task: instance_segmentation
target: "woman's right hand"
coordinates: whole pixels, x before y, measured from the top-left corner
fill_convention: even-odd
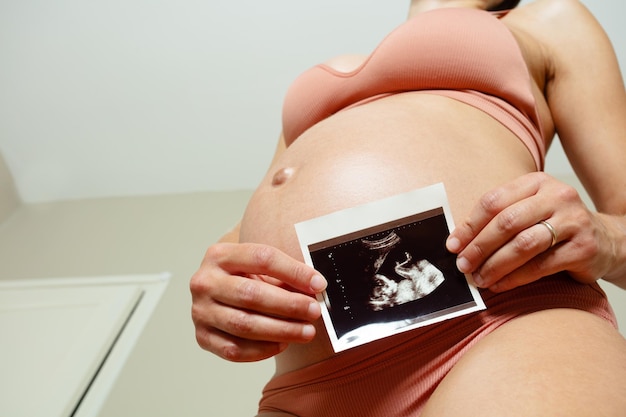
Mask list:
[[[192,297],[192,318],[195,326],[197,343],[203,348],[227,360],[239,362],[257,361],[271,357],[283,351],[291,343],[307,343],[315,337],[315,327],[311,324],[321,316],[320,304],[311,296],[324,290],[326,286],[326,280],[314,269],[271,246],[249,243],[217,243],[209,248],[198,271],[191,277],[190,286]]]

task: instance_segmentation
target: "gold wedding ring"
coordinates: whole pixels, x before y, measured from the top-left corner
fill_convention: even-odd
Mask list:
[[[555,229],[551,224],[546,221],[540,221],[539,223],[547,228],[551,234],[552,240],[550,246],[551,249],[557,242],[558,237],[557,233]]]

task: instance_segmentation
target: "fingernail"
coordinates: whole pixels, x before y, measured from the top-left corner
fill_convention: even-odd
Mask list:
[[[314,326],[310,324],[308,324],[303,327],[302,332],[302,337],[307,340],[308,340],[312,339],[315,335],[316,331]]]
[[[471,270],[471,265],[469,261],[465,258],[463,257],[459,257],[456,263],[457,267],[461,272],[465,273],[469,273]]]
[[[309,304],[308,312],[308,316],[313,319],[317,319],[320,315],[321,314],[321,310],[318,302],[313,302]]]
[[[460,240],[455,237],[451,237],[447,239],[446,245],[447,249],[452,252],[456,252],[460,250],[461,246]]]
[[[325,278],[320,275],[315,274],[312,278],[310,282],[310,287],[313,291],[317,292],[321,292],[325,289],[327,284]]]
[[[479,287],[483,287],[485,283],[485,281],[482,276],[478,273],[474,273],[473,275],[472,273],[472,279],[477,286]]]

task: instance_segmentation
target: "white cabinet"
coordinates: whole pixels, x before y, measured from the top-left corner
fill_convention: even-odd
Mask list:
[[[0,415],[8,417],[55,417],[96,415],[122,366],[158,301],[169,279],[168,274],[134,276],[89,278],[0,281]]]

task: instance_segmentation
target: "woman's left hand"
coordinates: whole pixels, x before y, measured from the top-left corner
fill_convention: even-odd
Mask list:
[[[566,271],[575,279],[584,283],[593,282],[607,273],[615,262],[615,250],[602,216],[589,210],[583,202],[575,189],[542,172],[526,174],[485,194],[471,212],[468,218],[453,231],[447,241],[448,250],[457,254],[457,267],[462,273],[470,274],[477,286],[500,292],[520,286],[561,271]]]

